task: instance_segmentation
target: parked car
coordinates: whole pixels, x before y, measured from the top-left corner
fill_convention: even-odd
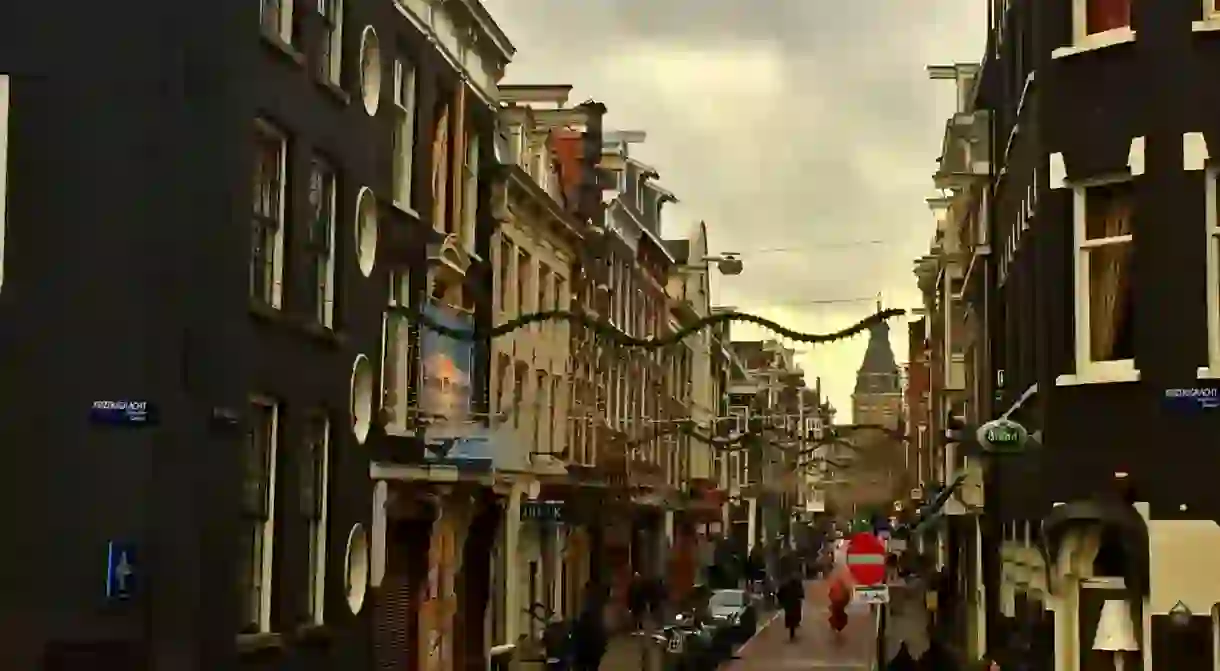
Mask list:
[[[708,602],[708,610],[713,622],[720,628],[725,629],[732,640],[739,643],[749,639],[756,632],[758,625],[758,610],[754,599],[744,589],[713,590]]]

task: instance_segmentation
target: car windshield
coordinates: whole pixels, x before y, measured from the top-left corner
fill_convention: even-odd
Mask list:
[[[748,601],[745,592],[740,590],[725,590],[715,592],[711,597],[709,603],[709,607],[714,608],[735,608],[744,607]]]

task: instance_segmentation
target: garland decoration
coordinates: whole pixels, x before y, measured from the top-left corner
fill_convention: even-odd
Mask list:
[[[723,312],[707,316],[666,336],[650,338],[636,338],[623,333],[608,322],[593,318],[585,313],[561,310],[544,311],[526,314],[489,329],[477,325],[473,328],[455,328],[439,323],[426,314],[414,308],[397,308],[397,312],[405,313],[408,319],[422,327],[446,337],[468,342],[487,341],[510,333],[533,324],[548,321],[566,321],[571,324],[588,328],[597,336],[604,337],[618,346],[654,350],[683,342],[688,337],[702,330],[728,322],[742,322],[757,325],[785,338],[806,344],[818,344],[842,340],[867,330],[876,325],[906,315],[906,310],[890,309],[880,311],[847,328],[831,333],[819,334],[799,332],[757,315],[738,312]]]

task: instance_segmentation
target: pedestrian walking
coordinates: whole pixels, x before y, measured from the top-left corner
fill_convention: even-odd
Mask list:
[[[635,572],[628,587],[628,608],[632,616],[635,629],[640,630],[644,629],[645,619],[649,601],[648,586],[646,581],[639,572]]]
[[[784,612],[785,627],[789,630],[789,641],[795,641],[797,637],[797,631],[801,624],[804,596],[804,584],[798,575],[791,575],[780,587],[777,594],[777,599]]]
[[[572,658],[575,671],[598,671],[599,667],[608,647],[609,639],[604,620],[605,591],[591,582],[586,588],[586,598],[583,608],[574,625],[572,638],[574,647]]]

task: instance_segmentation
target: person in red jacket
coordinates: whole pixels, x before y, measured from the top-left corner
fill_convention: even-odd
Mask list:
[[[848,621],[846,609],[851,600],[851,589],[841,577],[834,580],[830,586],[829,595],[830,604],[829,625],[835,632],[842,632]]]

